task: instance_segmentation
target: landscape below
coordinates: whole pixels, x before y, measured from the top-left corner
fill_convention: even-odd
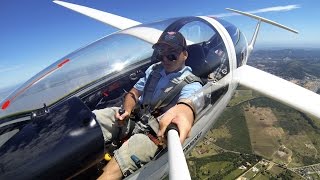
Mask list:
[[[254,91],[239,86],[228,106],[215,124],[202,141],[197,144],[197,145],[189,155],[187,159],[191,173],[192,179],[275,179],[279,178],[286,179],[320,179],[320,175],[316,172],[320,170],[320,123],[319,119],[312,117],[265,97]],[[259,50],[253,53],[248,62],[248,64],[257,68],[278,76],[304,87],[319,94],[320,90],[320,49],[284,49],[282,50]]]

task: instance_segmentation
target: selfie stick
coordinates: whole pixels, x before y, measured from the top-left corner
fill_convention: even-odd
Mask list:
[[[169,179],[172,180],[191,180],[190,174],[182,147],[179,137],[179,131],[176,125],[171,123],[167,128],[167,137],[168,143],[169,163]]]

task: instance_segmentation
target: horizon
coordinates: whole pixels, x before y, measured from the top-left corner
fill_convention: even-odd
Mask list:
[[[309,47],[280,47],[272,46],[274,47],[265,46],[255,47],[255,51],[253,51],[253,55],[255,52],[262,51],[273,51],[290,50],[297,50],[314,51],[320,51],[320,47],[311,48]],[[16,89],[18,88],[26,82],[19,82],[21,83],[14,84],[4,87],[0,87],[0,102],[1,102]]]

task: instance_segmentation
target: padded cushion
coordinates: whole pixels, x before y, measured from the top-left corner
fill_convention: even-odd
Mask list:
[[[188,46],[187,49],[188,53],[188,57],[186,61],[186,65],[191,67],[192,69],[193,74],[199,77],[207,77],[209,68],[205,58],[206,58],[206,56],[203,48],[201,44],[203,43],[199,44],[193,44]]]

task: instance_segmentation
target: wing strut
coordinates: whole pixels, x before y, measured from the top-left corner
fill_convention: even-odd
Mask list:
[[[254,47],[258,34],[259,30],[260,30],[261,20],[259,20],[256,26],[256,28],[250,43],[248,46],[248,54],[252,54],[251,53]]]

